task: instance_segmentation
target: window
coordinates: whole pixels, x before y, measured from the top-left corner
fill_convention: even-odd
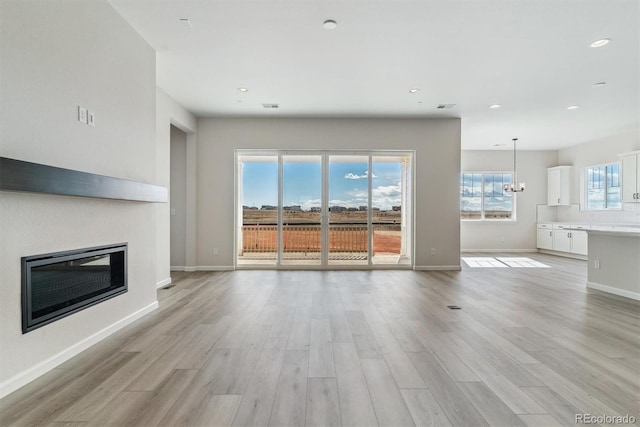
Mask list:
[[[618,162],[609,164],[589,167],[586,170],[586,210],[593,210],[621,209],[620,167],[620,164]]]
[[[503,191],[503,186],[512,182],[512,173],[495,173],[463,172],[461,175],[460,198],[460,211],[462,220],[514,220],[514,199],[512,193]]]

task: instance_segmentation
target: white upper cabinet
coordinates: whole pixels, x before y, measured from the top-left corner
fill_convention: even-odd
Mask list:
[[[622,194],[621,198],[623,203],[640,203],[640,152],[632,152],[634,153],[625,154],[620,156],[621,164],[621,176]]]
[[[570,204],[570,188],[571,166],[558,166],[547,169],[547,205],[552,206],[564,206]]]

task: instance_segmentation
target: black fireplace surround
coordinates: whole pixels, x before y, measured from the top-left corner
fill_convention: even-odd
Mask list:
[[[127,243],[116,244],[54,253],[22,257],[22,329],[25,333],[116,296],[127,292]]]

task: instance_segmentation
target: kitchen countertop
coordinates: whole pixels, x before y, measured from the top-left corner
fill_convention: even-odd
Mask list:
[[[554,226],[562,226],[562,229],[568,230],[579,231],[619,234],[625,234],[640,235],[640,224],[597,224],[560,222],[543,222],[537,224],[546,224]]]

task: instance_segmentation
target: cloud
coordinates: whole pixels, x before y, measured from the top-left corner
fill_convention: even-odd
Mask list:
[[[348,173],[344,175],[344,178],[347,179],[355,180],[360,179],[364,179],[368,178],[368,171],[365,171],[363,175],[360,175],[352,173]],[[372,174],[372,178],[376,178],[378,177],[374,174]]]

